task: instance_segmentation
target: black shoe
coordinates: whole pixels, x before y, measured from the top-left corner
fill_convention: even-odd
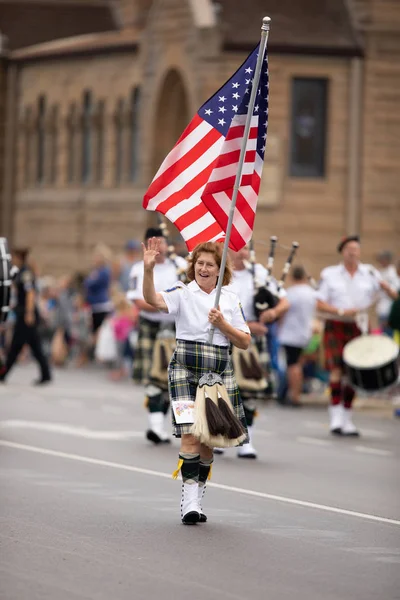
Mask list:
[[[186,514],[182,517],[182,523],[186,525],[193,525],[199,522],[200,522],[200,516],[199,512],[195,511],[191,511]]]
[[[46,377],[48,378],[43,378],[36,380],[33,381],[33,385],[37,386],[42,385],[44,385],[49,383],[52,381],[51,377]]]
[[[237,454],[237,457],[241,459],[257,459],[257,454],[255,453],[250,452],[246,454]]]
[[[332,435],[341,436],[342,434],[342,430],[339,426],[338,428],[332,429],[331,428],[330,432]]]
[[[171,442],[170,438],[163,439],[156,433],[152,430],[147,430],[146,435],[147,440],[151,441],[152,442],[157,445],[160,444],[170,444]]]
[[[199,521],[199,523],[203,523],[207,522],[207,516],[203,513],[201,511],[200,515],[198,523]]]

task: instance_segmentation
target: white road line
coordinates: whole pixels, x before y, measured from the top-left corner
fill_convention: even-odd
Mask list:
[[[356,445],[355,450],[362,453],[378,455],[379,456],[393,456],[393,452],[381,449],[379,449],[363,446],[357,446]]]
[[[316,445],[321,446],[332,446],[332,442],[325,440],[321,440],[317,438],[307,437],[298,437],[297,436],[296,441],[303,443]]]
[[[400,520],[393,519],[339,508],[295,499],[226,485],[213,483],[206,484],[214,488],[246,495],[275,501],[324,511],[381,523],[385,523],[400,526]],[[156,471],[104,460],[43,448],[6,441],[0,439],[0,446],[51,456],[62,458],[79,462],[100,466],[164,478],[171,479],[171,474]]]
[[[126,440],[143,436],[143,432],[125,431],[106,431],[92,430],[85,427],[67,425],[63,423],[37,422],[33,421],[14,420],[0,421],[0,429],[14,428],[30,429],[49,432],[95,440],[107,440],[111,441]]]

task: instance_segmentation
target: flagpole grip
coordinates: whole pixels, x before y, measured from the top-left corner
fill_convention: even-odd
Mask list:
[[[262,20],[260,45],[249,103],[239,160],[233,191],[224,243],[216,294],[214,308],[218,308],[220,299],[223,282],[232,227],[236,202],[241,180],[246,150],[255,103],[261,72],[262,65],[267,45],[271,22],[271,18],[267,16]],[[212,343],[215,328],[212,326],[210,329],[208,343]]]

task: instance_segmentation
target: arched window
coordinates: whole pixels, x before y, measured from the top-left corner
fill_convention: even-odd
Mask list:
[[[124,120],[125,102],[121,97],[117,102],[114,121],[115,125],[115,182],[118,184],[123,181],[124,171]]]
[[[82,146],[81,153],[82,159],[81,168],[82,166],[81,177],[82,182],[86,182],[90,181],[92,173],[92,93],[89,91],[85,91],[83,97],[82,124]]]
[[[75,101],[70,106],[67,121],[67,179],[68,183],[74,183],[76,180],[76,157],[75,153],[77,134],[77,128],[78,124],[77,115],[77,111]]]
[[[102,183],[104,176],[104,141],[105,119],[105,102],[103,99],[98,101],[95,113],[94,123],[95,129],[94,131],[96,140],[94,145],[95,159],[95,163],[94,168],[95,172],[94,176],[97,183]]]
[[[46,100],[43,95],[38,98],[37,126],[37,144],[36,183],[43,183],[45,174],[45,139],[46,135],[45,126]]]
[[[134,87],[131,93],[129,117],[129,148],[130,152],[129,161],[129,177],[131,181],[136,181],[138,174],[139,150],[139,121],[140,99],[140,87]]]
[[[50,170],[49,175],[49,179],[50,183],[55,184],[57,180],[58,171],[57,167],[58,161],[58,120],[59,110],[57,105],[53,105],[50,112],[49,127],[49,141],[50,163],[49,168]]]

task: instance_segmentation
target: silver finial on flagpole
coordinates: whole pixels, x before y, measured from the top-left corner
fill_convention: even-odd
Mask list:
[[[265,31],[269,31],[270,30],[271,18],[267,16],[266,15],[263,19],[263,24],[261,29]]]

